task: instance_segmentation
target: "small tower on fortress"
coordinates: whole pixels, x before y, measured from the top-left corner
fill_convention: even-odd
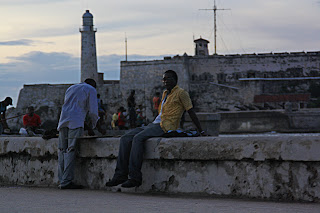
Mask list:
[[[95,36],[96,30],[93,26],[93,15],[88,11],[90,10],[86,10],[82,17],[83,19],[83,24],[81,29],[80,27],[81,39],[81,82],[84,82],[85,79],[90,78],[94,79],[98,84],[97,60],[96,51],[96,45]]]
[[[200,36],[200,39],[194,40],[195,44],[196,44],[195,51],[195,56],[207,56],[209,55],[208,46],[209,41],[201,38]]]

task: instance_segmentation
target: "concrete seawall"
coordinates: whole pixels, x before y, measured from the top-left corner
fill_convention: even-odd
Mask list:
[[[190,193],[212,196],[242,197],[283,200],[320,201],[320,134],[285,134],[265,135],[264,134],[247,136],[236,135],[230,136],[186,138],[157,138],[149,139],[146,143],[145,160],[143,166],[143,184],[136,190],[141,192]],[[57,169],[57,139],[44,140],[36,137],[0,137],[0,185],[29,185],[54,187],[58,186]],[[79,143],[79,156],[77,161],[76,182],[80,183],[89,188],[100,189],[105,189],[104,183],[111,178],[114,172],[119,143],[119,138],[99,138],[97,139],[82,139]]]

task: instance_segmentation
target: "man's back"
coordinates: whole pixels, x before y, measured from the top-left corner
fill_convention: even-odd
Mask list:
[[[84,126],[84,121],[87,113],[89,110],[89,116],[98,112],[97,95],[95,88],[86,83],[82,83],[71,86],[67,90],[65,96],[64,105],[63,105],[60,119],[59,123],[58,128],[59,129],[66,126],[72,129]]]

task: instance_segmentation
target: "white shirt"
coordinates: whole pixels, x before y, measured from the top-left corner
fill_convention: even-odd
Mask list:
[[[160,123],[161,122],[161,118],[163,106],[166,101],[167,97],[168,94],[167,94],[161,104],[161,110],[159,114],[155,119],[153,122],[155,124]]]
[[[63,127],[67,127],[71,129],[75,129],[80,127],[84,127],[84,123],[87,113],[92,123],[92,128],[94,128],[99,118],[98,113],[97,93],[95,88],[90,85],[86,83],[81,83],[72,86],[68,88],[65,94],[65,98],[61,113],[59,122],[58,127],[58,131]]]

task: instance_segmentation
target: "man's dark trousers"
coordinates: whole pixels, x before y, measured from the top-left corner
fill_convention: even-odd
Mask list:
[[[143,160],[144,148],[144,144],[147,139],[153,137],[158,137],[164,134],[164,132],[161,127],[159,123],[155,124],[151,123],[147,126],[139,127],[132,130],[126,134],[121,137],[120,142],[119,154],[118,154],[116,170],[113,179],[127,179],[129,174],[129,178],[139,182],[140,184],[142,181],[142,176],[141,169]]]

